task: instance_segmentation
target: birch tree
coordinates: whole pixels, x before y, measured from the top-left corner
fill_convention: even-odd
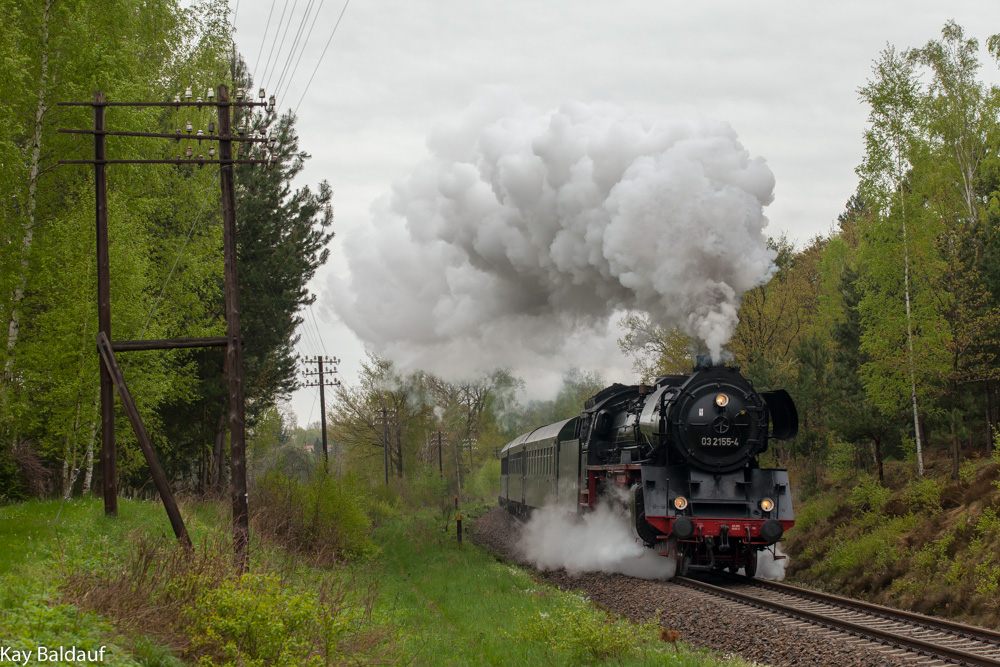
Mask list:
[[[902,235],[901,246],[907,358],[916,448],[918,476],[923,476],[923,448],[917,390],[913,316],[911,310],[911,279],[910,236],[904,187],[906,177],[911,168],[910,157],[917,135],[914,116],[918,98],[918,86],[911,63],[891,46],[887,46],[873,66],[873,77],[858,93],[870,107],[869,126],[864,133],[866,152],[862,163],[857,170],[861,180],[860,190],[865,200],[882,223],[886,223],[896,214],[901,225]],[[877,283],[869,282],[870,294],[882,289]],[[878,263],[879,257],[872,256],[872,261]]]

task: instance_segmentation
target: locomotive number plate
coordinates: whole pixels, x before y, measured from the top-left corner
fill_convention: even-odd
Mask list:
[[[728,437],[701,437],[701,445],[704,447],[739,447],[740,443],[738,438]]]

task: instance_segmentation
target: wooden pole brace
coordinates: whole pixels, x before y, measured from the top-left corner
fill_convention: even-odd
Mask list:
[[[172,527],[179,542],[188,548],[192,545],[191,541],[165,475],[159,463],[151,442],[117,363],[110,343],[104,333],[100,332],[96,336],[98,348],[105,368],[110,375],[119,395],[120,399],[137,437],[140,446],[152,474],[154,483],[166,510]]]

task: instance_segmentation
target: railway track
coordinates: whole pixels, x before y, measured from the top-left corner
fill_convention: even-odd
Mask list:
[[[712,580],[717,583],[678,577],[674,583],[716,596],[788,616],[810,624],[869,640],[893,648],[895,657],[925,664],[954,664],[984,666],[1000,666],[1000,633],[981,628],[773,582],[732,576]]]

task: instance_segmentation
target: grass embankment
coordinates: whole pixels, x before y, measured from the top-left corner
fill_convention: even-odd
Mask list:
[[[958,480],[950,480],[950,460],[929,459],[923,479],[916,477],[914,463],[887,462],[885,487],[875,477],[836,472],[818,489],[809,490],[804,484],[796,484],[796,526],[788,533],[789,581],[929,614],[953,618],[993,628],[1000,628],[1000,465],[993,459],[966,460]]]
[[[348,562],[332,562],[329,553],[306,553],[288,546],[288,534],[252,544],[251,574],[234,577],[230,565],[227,512],[220,505],[185,503],[181,508],[196,546],[192,554],[176,547],[160,504],[121,500],[119,520],[106,520],[99,498],[68,502],[57,525],[58,501],[34,502],[0,507],[0,646],[36,653],[39,647],[97,651],[105,645],[105,665],[300,665],[319,664],[508,665],[555,664],[743,665],[741,661],[719,661],[660,640],[658,627],[615,620],[580,596],[540,584],[528,571],[500,562],[467,542],[460,546],[446,515],[425,512],[383,520],[373,533],[376,549]]]

